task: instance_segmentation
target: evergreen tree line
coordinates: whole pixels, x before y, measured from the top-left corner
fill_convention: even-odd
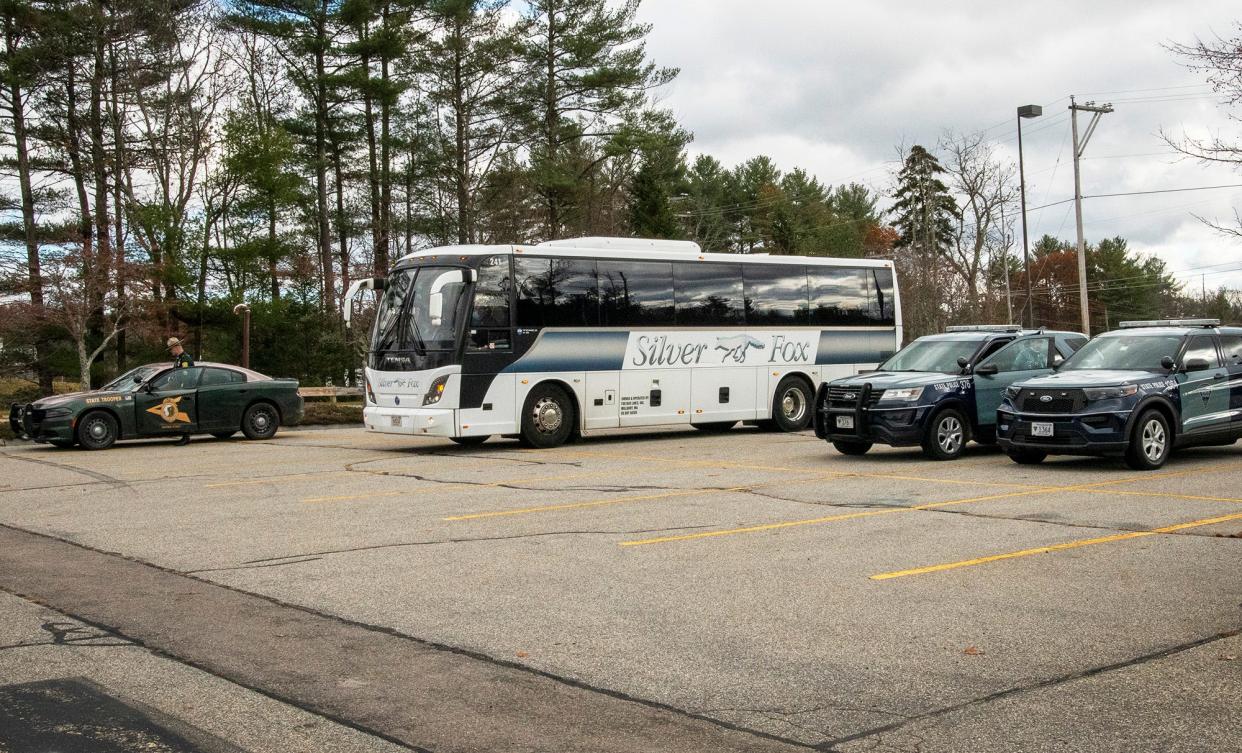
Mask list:
[[[693,239],[710,251],[896,258],[909,335],[918,336],[954,321],[1006,321],[1009,300],[1020,313],[1026,286],[1013,236],[1014,171],[981,136],[946,136],[934,149],[906,148],[889,197],[857,184],[828,186],[801,168],[783,172],[763,155],[729,167],[709,155],[686,156],[692,135],[658,104],[658,92],[679,73],[651,60],[643,44],[651,28],[636,19],[639,0],[182,0],[0,0],[0,167],[7,178],[0,204],[0,372],[34,377],[47,390],[56,375],[92,383],[161,355],[165,336],[183,336],[199,358],[228,361],[239,358],[240,322],[232,307],[245,301],[253,311],[252,367],[314,383],[348,379],[360,362],[366,332],[342,329],[343,292],[356,278],[385,274],[395,258],[419,248],[456,243],[523,243],[588,234]],[[1093,313],[1101,322],[1182,309],[1176,286],[1158,262],[1141,259],[1116,238],[1091,249],[1091,285],[1131,282],[1115,300],[1093,295]],[[1038,322],[1073,325],[1077,282],[1061,242],[1046,238],[1036,246],[1032,285]],[[1152,308],[1140,310],[1135,274],[1144,279]]]

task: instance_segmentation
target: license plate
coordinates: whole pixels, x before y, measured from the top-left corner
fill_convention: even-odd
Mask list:
[[[391,426],[396,427],[400,427],[402,424],[402,416],[390,416]]]
[[[839,415],[835,417],[835,425],[837,428],[848,429],[854,429],[854,417],[846,415]]]
[[[1049,422],[1034,422],[1032,425],[1031,435],[1037,437],[1050,437],[1054,436],[1054,424]]]

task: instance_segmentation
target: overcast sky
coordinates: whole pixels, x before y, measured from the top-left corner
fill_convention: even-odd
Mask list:
[[[1198,0],[1192,3],[1115,1],[1002,3],[840,2],[820,0],[644,0],[639,16],[654,25],[647,49],[657,64],[681,68],[680,77],[660,95],[695,138],[690,152],[711,154],[730,166],[760,153],[772,157],[782,169],[802,166],[829,184],[858,181],[885,192],[890,184],[897,143],[933,145],[945,130],[985,131],[1009,159],[1017,162],[1015,108],[1026,103],[1044,104],[1044,117],[1023,123],[1029,208],[1073,197],[1068,97],[1112,103],[1117,112],[1104,116],[1082,160],[1084,195],[1241,183],[1242,172],[1203,166],[1170,153],[1159,132],[1236,135],[1242,140],[1242,123],[1230,120],[1200,75],[1187,70],[1163,45],[1216,34],[1231,35],[1242,18],[1242,5],[1221,0]],[[1137,249],[1157,254],[1197,291],[1204,272],[1208,289],[1224,284],[1242,289],[1242,243],[1206,228],[1193,213],[1229,222],[1242,200],[1242,188],[1084,200],[1084,225],[1088,242],[1121,234]],[[1073,241],[1075,234],[1072,202],[1029,213],[1031,241],[1046,233]]]

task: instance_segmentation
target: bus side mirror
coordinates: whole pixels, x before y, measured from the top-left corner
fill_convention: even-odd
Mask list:
[[[1175,367],[1175,362],[1173,358],[1169,356],[1165,356],[1160,360],[1161,367],[1167,370],[1171,370]]]

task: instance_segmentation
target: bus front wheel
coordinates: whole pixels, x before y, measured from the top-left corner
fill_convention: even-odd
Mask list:
[[[531,390],[525,401],[522,414],[520,440],[526,446],[536,448],[551,448],[563,444],[572,434],[576,420],[576,412],[573,402],[565,390],[554,384],[540,384]]]
[[[804,430],[809,427],[812,419],[813,399],[810,387],[800,377],[788,376],[779,383],[775,392],[772,409],[772,420],[768,426],[782,432],[796,432]]]

